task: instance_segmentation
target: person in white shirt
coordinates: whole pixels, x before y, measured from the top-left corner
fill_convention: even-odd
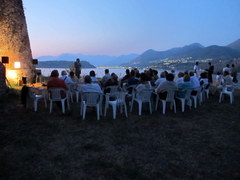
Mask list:
[[[229,72],[230,74],[230,65],[228,64],[227,63],[226,67],[223,68],[223,75],[225,71]]]
[[[89,75],[90,75],[92,83],[98,83],[98,79],[94,76],[96,76],[95,71],[91,70],[93,71],[90,71]]]
[[[166,74],[167,73],[163,72],[160,74],[160,78],[155,81],[155,85],[156,87],[163,82],[166,81]]]
[[[194,72],[191,72],[189,73],[190,77],[190,82],[192,83],[192,87],[193,91],[192,90],[192,95],[196,95],[198,90],[200,89],[200,83],[199,79],[195,76],[194,77]]]
[[[105,69],[105,74],[102,78],[101,83],[104,88],[106,82],[110,79],[111,79],[111,76],[109,72],[109,69]]]
[[[179,72],[178,75],[178,79],[176,81],[177,85],[183,83],[184,81],[184,73],[183,72]]]
[[[61,75],[60,79],[65,80],[63,81],[67,84],[73,84],[74,83],[72,79],[71,78],[67,76],[67,72],[66,71],[62,71],[61,74]]]
[[[199,62],[195,62],[197,63],[194,65],[194,72],[197,77],[199,76],[199,66],[198,68]]]
[[[92,81],[91,82],[91,77],[88,75],[86,75],[84,79],[84,81],[85,83],[80,85],[79,90],[79,91],[84,93],[85,92],[92,92],[103,93],[102,89],[100,88],[99,84],[95,83],[91,83]]]

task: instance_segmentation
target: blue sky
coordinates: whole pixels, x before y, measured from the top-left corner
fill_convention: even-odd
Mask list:
[[[149,49],[159,50],[160,51],[182,46],[197,42],[205,46],[214,45],[226,45],[240,38],[240,0],[37,0],[23,0],[23,2],[33,56],[34,57],[49,55],[59,55],[63,53],[76,53],[96,55],[120,55],[134,53],[140,54]]]

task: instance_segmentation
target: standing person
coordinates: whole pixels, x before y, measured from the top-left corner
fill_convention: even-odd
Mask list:
[[[235,83],[238,83],[237,76],[237,71],[234,64],[233,63],[231,68],[230,72],[231,70],[231,75],[233,79],[232,81]]]
[[[194,70],[195,76],[197,76],[198,78],[199,72],[199,66],[198,68],[199,62],[195,62],[197,63],[194,65]]]
[[[212,75],[214,71],[214,66],[210,63],[212,62],[207,63],[209,64],[209,68],[207,69],[208,73],[208,81],[209,83],[213,83]]]
[[[75,69],[75,73],[78,79],[80,78],[81,70],[81,63],[79,58],[77,58],[74,64]]]

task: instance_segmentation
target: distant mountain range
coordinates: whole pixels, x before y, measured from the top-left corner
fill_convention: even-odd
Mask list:
[[[37,63],[36,68],[69,68],[74,67],[74,61],[64,61],[54,60],[52,61],[38,61],[38,65]],[[92,65],[88,62],[84,61],[81,61],[82,68],[96,68],[96,67]]]
[[[67,61],[75,61],[76,58],[80,58],[81,60],[89,63],[89,68],[92,64],[95,66],[114,66],[137,67],[143,67],[155,65],[159,62],[168,59],[186,59],[197,60],[201,59],[224,60],[232,60],[235,58],[240,58],[240,39],[226,46],[222,46],[214,45],[205,47],[198,43],[194,43],[183,47],[174,48],[164,51],[158,51],[150,49],[139,55],[137,54],[131,54],[118,56],[98,55],[71,54],[62,54],[58,56],[46,56],[36,57],[39,61],[39,66],[46,66],[53,61],[58,61],[57,66],[69,66]],[[45,61],[50,61],[46,63],[42,63]]]
[[[240,39],[232,43],[227,46],[220,46],[214,45],[206,47],[205,47],[198,43],[194,43],[183,47],[170,49],[166,51],[156,51],[151,49],[146,51],[142,54],[134,59],[128,63],[121,64],[124,66],[128,66],[143,67],[150,66],[157,63],[157,62],[162,61],[168,59],[185,59],[190,58],[191,60],[206,59],[211,59],[216,60],[214,59],[223,60],[229,60],[235,58],[240,58]]]

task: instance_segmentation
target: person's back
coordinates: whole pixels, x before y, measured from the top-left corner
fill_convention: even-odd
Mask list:
[[[63,81],[67,84],[73,84],[74,83],[72,79],[68,76],[67,77],[67,72],[66,71],[62,71],[61,73],[62,77],[61,75],[60,79],[65,80]]]
[[[198,90],[200,86],[200,84],[199,80],[196,76],[195,77],[193,72],[192,72],[190,72],[190,81],[192,84],[193,91],[194,90]]]
[[[105,84],[110,78],[111,80],[111,75],[109,74],[109,70],[107,69],[105,69],[105,74],[102,78],[101,82],[104,87],[105,85]]]
[[[156,80],[155,85],[156,87],[163,82],[166,81],[166,76],[165,72],[163,72],[160,74],[160,78],[159,78]]]
[[[183,82],[178,84],[178,86],[177,97],[184,98],[186,93],[188,89],[192,89],[192,83],[190,81],[190,77],[189,75],[185,75],[183,79]]]
[[[95,83],[91,83],[92,81],[91,82],[91,78],[88,74],[86,77],[85,75],[84,82],[86,83],[82,84],[81,84],[80,88],[80,92],[93,92],[102,93],[102,91],[99,85],[100,84]]]

